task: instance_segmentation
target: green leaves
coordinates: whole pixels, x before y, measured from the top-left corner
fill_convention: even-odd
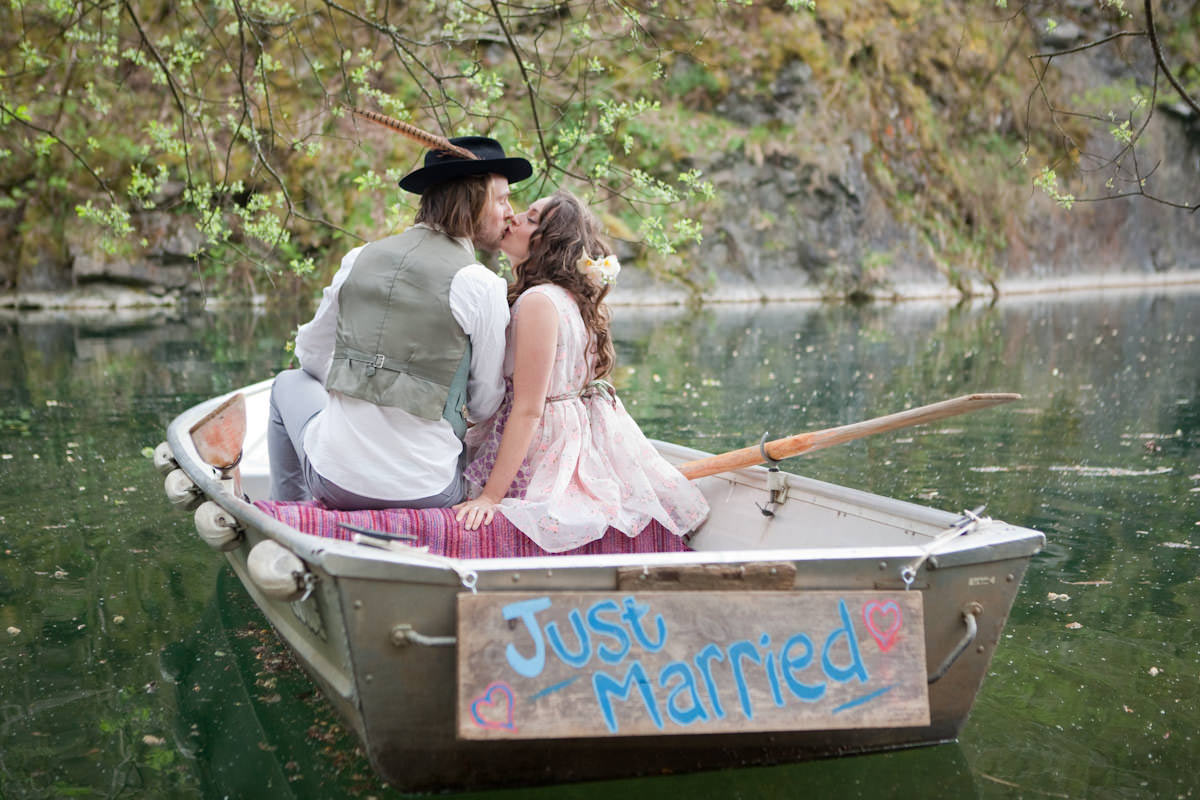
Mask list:
[[[76,206],[75,211],[81,220],[97,225],[100,229],[100,235],[97,241],[103,251],[111,255],[117,253],[126,237],[133,233],[129,212],[124,208],[113,204],[105,208],[97,208],[90,199],[85,204]]]
[[[1058,177],[1055,170],[1047,166],[1042,168],[1035,178],[1034,183],[1036,187],[1045,193],[1064,209],[1070,210],[1075,202],[1075,196],[1060,189]]]

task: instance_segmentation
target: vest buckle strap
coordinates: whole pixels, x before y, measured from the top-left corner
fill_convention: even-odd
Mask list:
[[[384,367],[385,359],[385,355],[377,353],[369,364],[365,374],[369,377],[374,375],[378,369]]]

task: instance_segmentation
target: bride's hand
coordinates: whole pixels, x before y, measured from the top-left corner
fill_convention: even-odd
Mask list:
[[[461,522],[467,531],[473,531],[484,525],[492,522],[498,503],[482,496],[464,501],[452,507],[456,512],[456,521]]]

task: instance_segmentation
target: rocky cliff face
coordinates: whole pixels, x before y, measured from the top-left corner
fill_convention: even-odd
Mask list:
[[[975,186],[979,204],[1007,206],[1001,238],[988,256],[992,269],[968,266],[957,276],[931,240],[868,175],[868,165],[881,151],[867,131],[858,131],[842,142],[828,145],[816,162],[779,149],[750,158],[737,154],[696,155],[696,163],[712,179],[725,203],[724,214],[708,223],[692,275],[706,300],[763,300],[855,295],[878,297],[985,294],[1147,281],[1200,280],[1200,214],[1142,197],[1108,198],[1116,192],[1104,186],[1103,157],[1096,156],[1077,166],[1078,197],[1102,198],[1063,208],[1020,174],[1009,175],[1010,184]],[[1200,202],[1200,118],[1164,91],[1138,148],[1139,165],[1151,175],[1147,190],[1159,198],[1194,204]],[[782,71],[768,97],[731,90],[719,110],[752,125],[772,118],[800,126],[823,101],[801,63]],[[1059,92],[1077,98],[1112,82],[1112,61],[1092,53],[1060,62]],[[683,301],[685,292],[642,273],[625,279],[621,297],[632,303]],[[1106,130],[1089,138],[1084,152],[1111,156],[1118,147]],[[1085,36],[1078,24],[1060,28],[1046,47],[1069,47]],[[1149,65],[1134,63],[1127,73],[1149,74]]]
[[[1200,279],[1200,215],[1141,197],[1081,201],[1068,211],[1031,185],[1030,168],[1019,164],[1030,109],[1039,110],[1024,53],[1067,49],[1110,32],[1092,3],[1073,0],[1057,24],[1034,20],[1042,41],[1022,42],[1003,57],[983,46],[942,57],[947,33],[926,45],[919,38],[930,26],[946,24],[936,14],[894,1],[884,10],[904,46],[931,51],[909,57],[905,52],[872,53],[870,30],[820,65],[820,74],[801,57],[789,57],[768,77],[747,68],[707,98],[708,112],[745,130],[773,132],[757,139],[749,135],[728,153],[696,146],[662,174],[697,168],[715,185],[717,202],[702,212],[705,241],[683,259],[683,268],[670,279],[634,265],[635,250],[620,253],[627,268],[612,299],[618,302],[740,301],[806,298],[984,294],[1112,280]],[[187,219],[153,211],[135,219],[136,237],[146,243],[132,256],[106,256],[81,232],[66,231],[56,242],[24,242],[38,253],[29,275],[0,274],[0,288],[13,291],[9,304],[61,296],[64,289],[113,284],[171,297],[200,291],[199,236]],[[1200,117],[1161,84],[1152,119],[1137,147],[1138,166],[1149,177],[1146,192],[1183,203],[1200,203]],[[1092,49],[1054,61],[1053,94],[1064,103],[1099,114],[1093,99],[1147,84],[1153,71],[1147,47],[1120,54]],[[1078,198],[1104,198],[1129,187],[1106,188],[1104,161],[1118,148],[1101,117],[1101,124],[1071,128],[1083,147],[1056,167]],[[824,38],[848,43],[849,11],[832,9]],[[20,223],[0,216],[0,234]],[[1053,158],[1044,150],[1033,155],[1043,163]],[[868,88],[842,86],[860,79]],[[968,162],[987,159],[986,169]],[[969,138],[975,149],[957,146]]]

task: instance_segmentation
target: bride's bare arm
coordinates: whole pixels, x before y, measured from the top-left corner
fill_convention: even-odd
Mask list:
[[[495,463],[486,484],[478,497],[455,506],[457,520],[463,522],[468,531],[491,522],[497,505],[508,491],[527,453],[534,434],[541,419],[556,355],[558,312],[552,300],[539,291],[523,297],[513,323],[514,349],[513,405],[502,435]]]

